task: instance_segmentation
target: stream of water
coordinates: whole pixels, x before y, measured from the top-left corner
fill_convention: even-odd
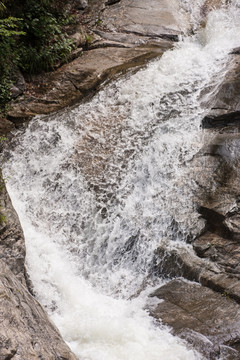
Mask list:
[[[200,355],[190,348],[181,340],[171,335],[169,329],[153,321],[144,309],[149,295],[153,290],[166,282],[165,278],[157,278],[151,273],[155,250],[161,245],[171,248],[192,250],[186,241],[196,236],[204,225],[196,209],[198,200],[202,195],[197,178],[203,169],[193,171],[192,161],[203,145],[204,135],[200,128],[201,119],[208,111],[207,106],[224,76],[230,51],[239,45],[240,11],[236,2],[228,8],[213,11],[209,16],[206,27],[193,36],[184,38],[175,47],[140,71],[105,87],[89,102],[57,114],[33,119],[25,130],[15,138],[13,149],[6,153],[8,160],[4,166],[4,176],[8,179],[7,187],[23,227],[27,245],[27,266],[38,300],[44,305],[71,348],[80,359],[91,360],[184,360],[201,359]],[[214,181],[209,181],[206,186],[214,187]]]

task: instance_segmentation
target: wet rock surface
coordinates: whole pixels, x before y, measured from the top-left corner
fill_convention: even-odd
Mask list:
[[[240,138],[239,130],[236,126],[224,128],[220,131],[212,131],[208,132],[208,141],[199,154],[191,163],[196,174],[196,177],[201,190],[197,195],[196,200],[198,204],[198,210],[199,214],[205,221],[205,227],[200,235],[194,239],[188,239],[197,255],[195,259],[190,250],[180,251],[176,248],[168,252],[163,248],[159,248],[156,254],[156,258],[155,271],[161,274],[168,273],[172,276],[182,276],[190,280],[198,281],[204,285],[209,287],[218,292],[226,292],[240,304],[240,286],[239,282],[240,274],[239,260],[240,256],[240,248],[239,246],[240,234],[239,182],[239,152]]]
[[[37,359],[56,360],[72,360],[76,359],[62,339],[58,331],[50,321],[46,313],[39,304],[28,291],[32,286],[25,269],[25,245],[23,232],[17,215],[13,207],[1,175],[0,194],[0,294],[0,359],[29,360]]]
[[[239,195],[239,153],[240,135],[238,127],[228,127],[218,132],[214,132],[214,136],[212,140],[212,156],[222,162],[221,169],[222,178],[217,182],[215,188],[207,194],[205,201],[203,201],[199,210],[202,216],[206,221],[206,228],[204,233],[193,242],[193,248],[200,257],[207,258],[219,265],[227,275],[231,275],[233,279],[239,279],[240,273],[239,263],[240,253],[239,243],[240,237],[239,218],[240,220]]]
[[[76,360],[76,358],[71,352],[68,347],[63,341],[58,331],[50,321],[45,312],[40,305],[30,294],[5,263],[0,259],[0,320],[1,324],[0,333],[0,359],[29,360],[37,359],[52,360]]]
[[[221,237],[218,235],[208,231],[194,241],[193,247],[197,255],[202,258],[208,258],[214,262],[216,262],[224,267],[226,272],[230,274],[234,274],[238,278],[240,278],[240,268],[239,264],[240,252],[240,247],[239,243],[234,241],[227,238]]]
[[[229,298],[226,293],[219,294],[208,288],[195,283],[186,282],[181,280],[173,280],[156,291],[150,296],[155,297],[161,300],[154,309],[150,310],[151,315],[168,325],[172,327],[172,332],[185,339],[208,359],[217,359],[221,358],[235,360],[239,359],[240,329],[240,314],[239,305]]]
[[[147,3],[143,0],[125,0],[105,10],[103,17],[103,24],[106,24],[106,29],[112,31],[122,33],[130,33],[137,34],[141,36],[166,38],[172,40],[178,40],[178,35],[185,33],[190,29],[188,16],[181,9],[178,2],[174,0],[166,1],[167,0],[162,1],[154,0]],[[116,16],[116,12],[120,13],[122,16]]]
[[[167,273],[171,277],[183,277],[189,280],[198,282],[198,284],[191,284],[175,279],[155,293],[157,297],[165,300],[151,313],[154,317],[158,318],[173,328],[173,332],[186,340],[205,355],[206,359],[240,359],[239,335],[238,331],[240,310],[239,306],[240,300],[240,268],[239,264],[240,254],[240,232],[239,181],[239,153],[240,137],[239,124],[227,124],[229,114],[224,109],[224,125],[218,126],[213,129],[205,130],[206,142],[199,154],[191,161],[192,167],[196,173],[196,177],[201,190],[197,195],[199,215],[205,220],[205,227],[202,233],[197,238],[188,240],[191,244],[190,249],[178,249],[177,245],[170,250],[161,247],[156,252],[154,270],[156,274],[163,275]],[[233,111],[237,101],[238,92],[229,105],[229,111]],[[227,87],[230,88],[229,77],[226,77]],[[239,82],[233,77],[233,87]],[[215,116],[214,121],[218,121],[219,117]],[[191,251],[192,244],[195,255]],[[221,91],[218,96],[223,96]]]
[[[25,122],[35,115],[40,114],[46,114],[68,106],[72,105],[78,101],[94,94],[102,82],[114,78],[117,74],[122,73],[132,68],[136,68],[144,65],[148,60],[160,55],[172,46],[169,42],[163,41],[161,47],[153,48],[144,46],[130,49],[109,47],[108,50],[100,48],[85,52],[83,56],[74,60],[72,63],[65,65],[55,72],[47,74],[36,76],[34,80],[38,86],[34,90],[34,96],[22,98],[12,106],[12,108],[8,113],[8,119],[17,126]]]
[[[211,111],[203,120],[202,124],[203,128],[223,128],[227,126],[239,125],[240,119],[240,57],[237,51],[231,56],[231,63],[232,65],[230,70],[227,74],[217,94]]]
[[[4,181],[1,174],[0,175],[1,182],[0,185],[0,237],[0,259],[6,263],[14,274],[18,277],[20,281],[25,282],[25,270],[24,266],[25,258],[25,245],[23,232],[17,215],[13,207],[5,186]]]
[[[203,4],[200,10],[201,10],[202,21],[206,21],[206,18],[209,13],[212,9],[217,9],[221,7],[223,3],[223,1],[221,0],[206,0]],[[226,4],[227,0],[225,2]]]
[[[201,250],[197,249],[198,243],[194,248],[197,254],[195,254],[189,249],[185,249],[177,248],[169,250],[169,249],[160,248],[156,251],[153,269],[154,275],[167,276],[168,278],[179,277],[183,277],[191,281],[195,281],[219,293],[226,293],[230,298],[235,300],[238,303],[240,303],[240,298],[239,275],[232,271],[228,271],[231,265],[227,262],[230,257],[226,256],[226,248],[221,252],[225,254],[225,259],[218,262],[216,260],[217,256],[220,260],[220,255],[215,255],[218,250],[214,249],[214,262],[210,256],[199,256],[202,251],[206,251],[209,246],[209,241],[204,244],[200,243]],[[226,263],[227,267],[222,266]],[[237,258],[236,252],[235,254]]]
[[[239,218],[240,220],[239,195],[239,161],[240,129],[239,125],[240,117],[240,59],[237,48],[230,59],[232,65],[217,93],[210,114],[203,119],[203,128],[207,129],[212,135],[211,148],[209,152],[211,156],[222,160],[221,180],[219,179],[217,185],[208,195],[206,199],[202,203],[202,215],[206,220],[206,231],[194,241],[193,248],[200,257],[208,259],[220,266],[222,270],[231,280],[226,281],[226,288],[232,282],[232,287],[240,294],[240,287],[238,283],[240,275],[240,269],[239,265],[240,253],[239,243],[240,237]],[[213,285],[214,279],[207,284]],[[220,282],[224,284],[223,278]]]
[[[193,241],[193,248],[199,257],[206,260],[208,266],[213,264],[217,266],[218,270],[215,274],[212,270],[204,271],[205,265],[198,275],[198,280],[204,285],[220,293],[225,299],[220,301],[218,309],[218,300],[216,300],[215,305],[216,310],[212,309],[212,315],[217,310],[218,327],[213,327],[215,336],[221,328],[218,322],[222,322],[222,326],[227,329],[231,314],[232,305],[231,298],[240,303],[240,287],[239,283],[240,273],[239,261],[240,257],[240,245],[239,247],[240,233],[239,180],[239,160],[240,156],[239,152],[240,138],[239,122],[240,104],[240,77],[239,56],[237,51],[232,59],[232,68],[227,75],[216,96],[214,105],[209,115],[203,119],[203,128],[213,129],[207,131],[212,135],[211,144],[206,153],[213,158],[215,162],[221,162],[220,171],[220,175],[215,185],[200,204],[199,211],[202,216],[206,221],[206,227],[204,232],[198,238]],[[229,332],[231,338],[217,339],[218,347],[220,343],[225,345],[229,345],[237,350],[238,354],[228,353],[229,349],[224,348],[225,353],[223,353],[222,358],[231,359],[239,359],[239,334],[234,334],[235,320],[239,318],[239,307],[237,307],[237,312],[230,321]],[[211,325],[215,323],[213,318],[211,324],[209,323],[207,332],[211,331]],[[211,309],[207,299],[204,300],[207,308]],[[207,358],[216,358],[210,352]],[[216,293],[209,295],[212,300],[216,295]],[[206,337],[212,342],[212,335]],[[200,298],[204,287],[198,297]],[[201,334],[207,335],[203,330]],[[211,318],[210,312],[208,317]],[[185,276],[189,278],[192,276]]]

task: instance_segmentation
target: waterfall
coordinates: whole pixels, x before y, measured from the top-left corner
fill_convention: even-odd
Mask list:
[[[80,359],[91,360],[172,360],[201,359],[200,355],[190,348],[181,340],[171,335],[168,328],[154,322],[145,309],[149,293],[166,282],[167,278],[157,278],[151,273],[155,249],[164,244],[167,248],[186,249],[191,253],[191,246],[185,241],[195,237],[204,228],[204,221],[200,219],[197,209],[198,200],[204,195],[199,183],[204,163],[193,170],[193,161],[205,142],[205,135],[200,129],[200,121],[208,111],[208,105],[224,77],[229,59],[228,55],[232,48],[239,46],[240,11],[236,3],[232,5],[210,13],[206,27],[193,36],[182,39],[174,48],[135,74],[130,74],[101,90],[91,101],[49,116],[40,116],[33,119],[25,130],[21,130],[5,152],[4,176],[7,180],[7,188],[24,230],[27,250],[27,266],[38,300],[44,305],[66,341]],[[205,187],[214,188],[214,181],[209,179]]]

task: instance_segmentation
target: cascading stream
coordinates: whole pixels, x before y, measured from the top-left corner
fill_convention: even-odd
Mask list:
[[[64,112],[45,117],[36,117],[23,133],[19,135],[5,155],[8,159],[4,166],[4,176],[8,178],[7,187],[24,229],[27,249],[27,265],[38,299],[47,309],[67,342],[80,359],[99,360],[122,360],[201,359],[199,355],[170,333],[167,328],[155,324],[144,309],[148,294],[167,280],[155,278],[151,272],[155,250],[161,245],[171,248],[192,250],[186,241],[197,235],[204,225],[196,209],[197,200],[205,196],[198,183],[205,162],[193,170],[193,161],[203,145],[205,135],[199,129],[200,121],[208,110],[207,106],[222,80],[227,69],[228,55],[232,48],[239,46],[240,10],[233,2],[229,9],[225,8],[211,12],[205,29],[177,44],[174,50],[166,52],[162,58],[151,63],[144,69],[133,75],[129,75],[104,89],[89,102]],[[206,185],[211,189],[215,186],[214,180]]]

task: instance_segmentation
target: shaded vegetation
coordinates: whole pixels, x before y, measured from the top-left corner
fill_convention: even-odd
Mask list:
[[[68,38],[63,28],[72,20],[65,8],[64,2],[49,0],[2,0],[0,3],[0,105],[3,108],[10,98],[11,78],[11,73],[17,68],[26,73],[37,73],[54,69],[59,64],[67,61],[73,47],[72,43]]]

